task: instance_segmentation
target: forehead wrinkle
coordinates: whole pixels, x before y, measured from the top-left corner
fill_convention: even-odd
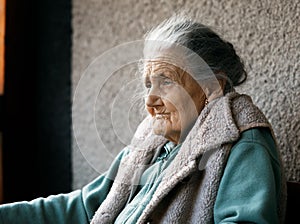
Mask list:
[[[180,82],[181,80],[183,71],[174,65],[164,62],[155,60],[152,61],[148,61],[145,66],[145,72],[144,76],[147,78],[151,77],[150,76],[154,78],[160,77],[164,77],[172,79],[172,80]]]

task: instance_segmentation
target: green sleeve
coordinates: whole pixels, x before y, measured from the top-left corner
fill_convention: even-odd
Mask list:
[[[108,172],[102,175],[86,186],[81,190],[77,190],[67,194],[61,194],[44,198],[39,198],[29,202],[27,201],[1,205],[0,208],[0,224],[53,224],[82,224],[89,223],[97,209],[107,195],[113,182],[113,178],[115,177],[120,162],[123,156],[129,151],[126,147],[118,156],[112,164]]]
[[[243,133],[240,140],[233,147],[230,155],[221,181],[216,200],[214,211],[214,215],[215,223],[256,223],[261,224],[270,223],[275,224],[279,222],[278,218],[277,209],[279,205],[280,190],[280,165],[277,150],[273,139],[268,129],[259,129],[251,129]]]

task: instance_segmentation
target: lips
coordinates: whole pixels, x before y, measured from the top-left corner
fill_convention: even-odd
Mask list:
[[[155,114],[155,118],[158,119],[164,119],[165,120],[169,118],[170,116],[170,114],[168,113],[157,113],[159,114]]]

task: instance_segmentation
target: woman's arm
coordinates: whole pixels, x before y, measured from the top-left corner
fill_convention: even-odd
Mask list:
[[[279,205],[281,187],[280,169],[280,165],[276,148],[274,141],[267,129],[252,129],[243,133],[241,140],[236,143],[232,149],[230,156],[222,178],[215,205],[214,214],[215,223],[257,223],[261,224],[266,223],[270,223],[274,224],[279,223],[277,210]]]
[[[107,172],[96,179],[81,190],[77,190],[68,194],[61,194],[44,198],[39,198],[29,202],[27,201],[1,205],[0,208],[0,223],[7,224],[5,223],[14,224],[36,224],[34,223],[43,224],[49,223],[62,224],[82,224],[89,223],[94,213],[107,195],[113,182],[113,179],[118,169],[122,157],[127,154],[129,150],[126,147],[117,157]]]

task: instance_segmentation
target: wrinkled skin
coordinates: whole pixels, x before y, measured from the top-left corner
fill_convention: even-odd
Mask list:
[[[155,134],[160,135],[177,144],[183,141],[201,111],[205,105],[206,98],[205,94],[197,82],[187,73],[181,69],[171,64],[169,64],[160,60],[150,60],[146,62],[144,71],[145,85],[148,91],[145,102],[146,108],[147,110],[153,118],[153,130]]]

